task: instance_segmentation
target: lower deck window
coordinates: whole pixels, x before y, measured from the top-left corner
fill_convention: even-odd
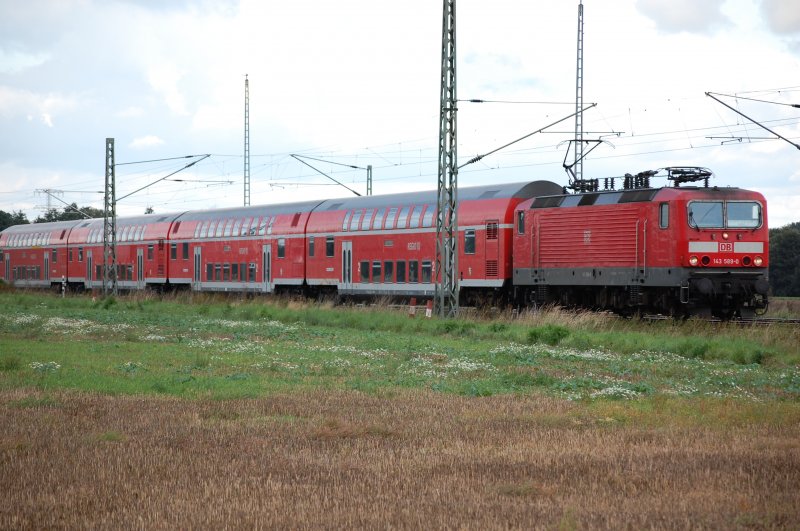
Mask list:
[[[404,283],[406,280],[406,263],[403,261],[398,261],[396,264],[396,283]]]
[[[422,261],[422,283],[430,283],[432,276],[432,265],[431,261]]]
[[[393,282],[393,276],[394,262],[390,261],[384,261],[384,282],[389,283]]]
[[[370,281],[370,265],[368,261],[361,261],[360,264],[360,276],[362,282],[367,283]]]

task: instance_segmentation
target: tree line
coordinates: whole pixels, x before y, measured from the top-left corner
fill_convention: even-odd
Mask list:
[[[769,273],[772,296],[800,296],[800,222],[796,222],[783,227],[770,229],[770,258]],[[103,210],[91,207],[83,207],[79,209],[76,203],[72,203],[69,207],[63,210],[55,209],[49,209],[42,215],[36,218],[33,223],[75,220],[86,218],[79,210],[94,218],[103,218]],[[26,214],[21,211],[15,211],[10,213],[0,210],[0,230],[13,225],[29,223]],[[152,213],[152,209],[148,208],[148,213]]]

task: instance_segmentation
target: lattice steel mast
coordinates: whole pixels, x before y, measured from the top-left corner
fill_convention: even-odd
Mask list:
[[[116,235],[116,203],[115,180],[115,161],[114,138],[106,138],[105,153],[105,180],[104,203],[104,220],[103,243],[104,247],[103,260],[103,295],[117,294]]]
[[[434,302],[436,313],[442,317],[453,317],[458,314],[459,304],[458,265],[457,185],[458,168],[457,164],[456,121],[457,108],[456,73],[456,0],[443,0],[443,9],[439,145],[438,194],[436,236],[437,234],[435,273],[436,277],[436,296]]]
[[[573,178],[583,191],[583,134],[583,56],[583,37],[584,33],[583,6],[581,0],[578,7],[577,59],[576,76],[576,95],[575,134],[574,155]]]
[[[244,119],[244,202],[244,206],[250,206],[250,150],[249,105],[249,82],[247,74],[245,76],[245,96]]]

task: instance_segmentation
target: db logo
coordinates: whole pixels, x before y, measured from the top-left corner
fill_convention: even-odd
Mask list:
[[[722,252],[733,252],[733,243],[729,242],[723,242],[719,244],[719,251]]]

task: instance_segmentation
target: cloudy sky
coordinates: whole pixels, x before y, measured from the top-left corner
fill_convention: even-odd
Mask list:
[[[115,137],[118,197],[174,173],[193,159],[121,164],[211,153],[211,157],[119,202],[120,214],[140,214],[149,206],[158,212],[242,205],[244,79],[250,82],[251,204],[285,202],[350,194],[289,155],[306,155],[313,166],[363,194],[367,171],[340,165],[373,166],[374,194],[436,188],[442,4],[436,0],[173,0],[29,0],[0,2],[0,211],[22,210],[33,220],[48,200],[39,190],[51,188],[62,201],[102,207],[105,138]],[[800,220],[800,151],[704,95],[709,91],[730,96],[719,98],[795,143],[800,139],[800,81],[800,2],[795,0],[585,0],[584,101],[598,104],[583,115],[586,138],[603,139],[584,164],[585,177],[603,178],[670,166],[705,166],[715,171],[714,185],[754,188],[768,196],[771,227]],[[458,155],[461,163],[569,115],[574,110],[577,0],[459,0],[457,18],[458,98],[491,100],[498,103],[459,103]],[[571,119],[461,170],[459,186],[546,179],[567,184],[562,166],[575,121]]]

